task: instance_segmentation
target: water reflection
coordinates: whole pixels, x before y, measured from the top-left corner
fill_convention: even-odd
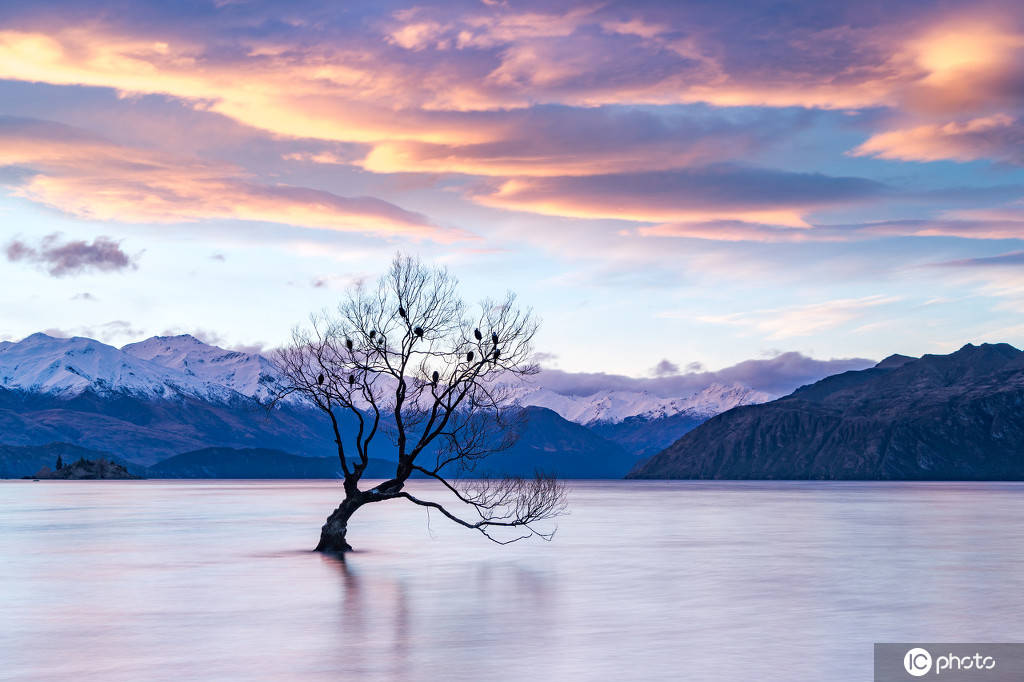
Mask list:
[[[620,482],[578,483],[556,540],[498,547],[455,526],[428,521],[422,509],[402,504],[371,505],[354,518],[350,540],[359,550],[342,561],[307,551],[340,492],[330,482],[143,482],[0,482],[0,610],[0,679],[181,680],[319,680],[742,679],[753,671],[764,680],[869,680],[872,641],[1019,641],[1024,638],[1022,610],[1024,543],[1024,486],[1013,484],[755,484]]]

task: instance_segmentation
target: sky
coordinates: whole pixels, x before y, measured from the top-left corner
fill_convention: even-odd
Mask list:
[[[273,348],[312,312],[334,305],[349,285],[376,277],[399,250],[447,267],[459,277],[469,301],[514,290],[543,320],[536,345],[546,367],[564,372],[664,378],[768,361],[849,359],[950,352],[969,342],[1024,342],[1024,9],[1017,2],[611,1],[553,3],[482,0],[437,3],[211,0],[100,2],[0,3],[0,340],[15,340],[37,331],[89,336],[118,346],[157,334],[189,332],[218,345],[246,349]]]

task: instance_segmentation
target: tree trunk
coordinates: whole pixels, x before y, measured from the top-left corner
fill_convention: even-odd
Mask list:
[[[320,539],[315,551],[340,554],[353,550],[346,540],[347,524],[348,520],[361,504],[347,497],[338,508],[331,513],[322,527]]]

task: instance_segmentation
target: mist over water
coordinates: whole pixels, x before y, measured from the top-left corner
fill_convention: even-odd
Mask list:
[[[592,680],[655,679],[870,680],[873,641],[1024,641],[1024,484],[862,483],[574,482],[569,509],[552,544],[534,539],[501,548],[416,506],[397,501],[365,506],[353,519],[348,539],[358,550],[342,562],[311,553],[322,521],[341,498],[340,485],[330,481],[104,481],[56,482],[0,481],[0,678],[24,680],[388,680]],[[419,496],[438,492],[430,482],[413,482],[409,487]]]

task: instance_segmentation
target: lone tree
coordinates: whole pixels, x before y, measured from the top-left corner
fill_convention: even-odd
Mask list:
[[[457,280],[444,269],[425,266],[417,259],[397,255],[388,271],[373,288],[359,285],[350,290],[335,312],[312,316],[311,328],[293,330],[292,343],[276,355],[276,365],[283,382],[275,402],[295,394],[320,410],[331,427],[343,476],[344,499],[324,523],[316,551],[340,553],[352,550],[346,538],[349,520],[362,505],[399,498],[435,510],[452,521],[503,545],[535,535],[549,540],[555,532],[536,526],[566,510],[566,488],[555,477],[538,473],[533,477],[471,478],[473,469],[483,458],[513,445],[519,411],[508,388],[511,383],[538,371],[530,356],[537,325],[530,311],[517,307],[514,293],[499,301],[484,300],[473,315],[457,293]],[[437,501],[421,499],[403,489],[413,472],[440,481],[451,504],[461,505],[470,518]],[[370,489],[359,487],[371,457],[381,448],[390,448],[396,457],[394,476]]]

